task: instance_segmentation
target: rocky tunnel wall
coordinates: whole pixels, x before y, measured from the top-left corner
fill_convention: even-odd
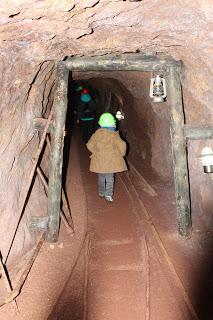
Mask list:
[[[42,216],[46,215],[47,211],[47,197],[43,186],[40,180],[36,176],[32,189],[29,193],[27,204],[24,211],[20,213],[20,207],[23,202],[23,198],[26,193],[26,188],[32,167],[32,160],[36,153],[41,136],[41,134],[34,130],[33,123],[34,118],[47,116],[53,101],[52,92],[54,91],[55,77],[55,62],[43,62],[36,66],[32,75],[32,65],[22,60],[19,55],[14,56],[12,61],[6,61],[7,55],[5,55],[5,61],[1,63],[2,69],[1,105],[1,157],[2,161],[0,181],[1,179],[1,188],[0,197],[1,201],[0,214],[1,233],[0,242],[0,248],[3,261],[7,261],[8,269],[11,273],[11,279],[15,281],[16,275],[22,267],[29,252],[33,250],[41,235],[33,232],[30,228],[31,217]],[[47,172],[47,168],[49,160],[48,153],[44,153],[43,160],[38,162],[42,165],[44,172]],[[23,69],[26,71],[24,78],[20,76]]]
[[[32,159],[39,142],[39,137],[32,127],[32,118],[43,116],[51,105],[54,93],[55,63],[67,56],[97,56],[109,53],[139,52],[146,54],[166,54],[183,61],[182,87],[186,124],[211,125],[213,119],[211,85],[213,79],[212,72],[212,4],[211,0],[179,1],[131,1],[111,0],[36,1],[2,0],[0,14],[0,127],[1,133],[0,152],[1,156],[0,169],[0,181],[1,185],[0,196],[0,223],[1,227],[0,248],[4,262],[7,257],[13,235],[19,219],[18,210],[23,192],[27,182]],[[165,141],[168,141],[168,122],[164,107],[151,105],[144,97],[146,90],[142,92],[134,92],[134,79],[124,80],[120,75],[116,81],[120,81],[119,85],[129,92],[125,97],[129,100],[126,112],[134,111],[128,118],[132,117],[129,133],[131,144],[137,146],[138,157],[148,159],[148,163],[163,177],[165,175],[164,164],[157,155],[163,153],[158,143],[158,133],[163,131]],[[198,157],[205,144],[212,146],[212,140],[207,141],[189,141],[188,146],[189,168],[191,186],[192,212],[204,218],[209,227],[211,221],[212,205],[212,181],[210,176],[203,174]],[[46,196],[40,182],[36,181],[19,229],[16,240],[8,261],[12,265],[21,260],[17,256],[22,256],[34,246],[36,239],[29,229],[29,216],[46,215]],[[138,136],[133,128],[140,128],[141,136],[146,135],[149,142],[140,143],[140,149],[136,140]],[[167,178],[171,175],[170,155],[168,156]],[[147,80],[143,76],[142,87],[147,88]],[[130,109],[132,102],[134,106]]]

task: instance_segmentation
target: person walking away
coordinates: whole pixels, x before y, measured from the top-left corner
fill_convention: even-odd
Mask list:
[[[100,117],[98,123],[100,126],[92,136],[86,145],[88,149],[91,153],[90,171],[98,173],[98,181],[99,197],[105,197],[106,201],[113,202],[114,182],[114,177],[115,173],[124,171],[128,170],[125,162],[124,157],[126,153],[126,143],[121,139],[118,131],[116,131],[116,121],[114,117],[111,113],[103,113]]]
[[[77,111],[77,122],[80,121],[80,125],[82,130],[83,138],[84,142],[87,142],[91,136],[94,131],[94,125],[96,110],[95,102],[93,100],[87,88],[84,88],[81,93]]]

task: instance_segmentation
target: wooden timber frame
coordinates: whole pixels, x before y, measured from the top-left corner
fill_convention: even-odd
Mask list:
[[[191,218],[189,178],[188,170],[187,149],[187,139],[205,139],[213,137],[213,127],[191,127],[185,125],[184,112],[182,100],[181,80],[180,79],[182,66],[181,61],[177,61],[168,56],[162,56],[152,55],[152,56],[137,54],[123,54],[119,55],[110,55],[87,57],[71,57],[58,63],[57,85],[54,102],[55,115],[54,121],[49,128],[52,138],[52,143],[51,158],[49,174],[48,205],[48,218],[47,239],[50,243],[57,241],[58,237],[60,213],[61,189],[61,182],[63,155],[64,131],[67,109],[68,71],[78,71],[82,72],[91,71],[130,71],[153,72],[161,72],[166,79],[168,96],[167,100],[170,107],[171,122],[170,123],[171,141],[173,157],[174,179],[175,189],[178,233],[183,236],[189,237],[191,233],[192,222]],[[35,122],[35,127],[42,130],[43,124],[38,118]]]
[[[171,129],[171,140],[173,157],[174,177],[177,217],[177,226],[179,234],[183,236],[189,236],[191,232],[191,227],[190,198],[189,181],[187,160],[186,143],[184,132],[184,116],[180,78],[181,62],[165,56],[150,56],[138,54],[125,54],[118,56],[108,56],[85,58],[79,57],[69,58],[65,63],[67,68],[71,71],[130,71],[153,72],[161,72],[166,78],[168,95],[167,99],[170,107],[171,121],[170,127]]]
[[[64,140],[64,135],[68,98],[67,100],[68,86],[68,81],[69,71],[66,67],[64,62],[58,62],[57,75],[57,84],[55,93],[53,106],[54,110],[53,130],[50,130],[51,134],[51,150],[50,159],[48,191],[48,226],[46,238],[48,242],[56,242],[58,239],[59,226],[60,218],[61,198],[62,174],[63,154]]]
[[[181,71],[182,65],[181,61],[177,61],[168,56],[164,56],[135,54],[123,54],[119,55],[109,55],[89,57],[71,57],[66,60],[65,63],[66,68],[70,71],[130,71],[153,72],[162,72],[166,80],[168,94],[167,99],[170,110],[171,121],[170,124],[171,140],[173,159],[174,181],[175,189],[177,220],[177,229],[179,234],[186,237],[190,237],[192,225],[189,181],[187,154],[187,139],[207,139],[213,137],[213,127],[191,127],[185,125],[184,111],[182,99],[181,78]]]

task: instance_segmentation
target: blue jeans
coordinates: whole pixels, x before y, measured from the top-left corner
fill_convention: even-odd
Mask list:
[[[108,173],[104,174],[98,174],[98,179],[99,195],[102,196],[113,196],[114,184],[114,173]]]

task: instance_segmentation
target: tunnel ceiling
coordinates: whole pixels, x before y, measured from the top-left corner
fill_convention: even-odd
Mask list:
[[[162,53],[169,54],[175,58],[183,60],[186,71],[184,78],[184,89],[187,99],[193,99],[193,103],[198,102],[210,110],[210,94],[207,83],[211,83],[212,55],[212,41],[211,36],[213,4],[211,0],[204,1],[198,0],[191,2],[187,0],[179,1],[174,0],[168,1],[164,0],[156,1],[127,1],[87,0],[59,1],[55,0],[41,1],[22,1],[14,0],[9,2],[4,0],[1,2],[0,19],[0,36],[3,67],[14,69],[14,64],[21,64],[21,70],[17,70],[15,77],[22,78],[23,82],[31,82],[37,70],[38,65],[44,61],[62,59],[66,56],[79,55],[100,55],[113,52],[127,52]],[[196,90],[196,97],[192,97],[194,93]]]

